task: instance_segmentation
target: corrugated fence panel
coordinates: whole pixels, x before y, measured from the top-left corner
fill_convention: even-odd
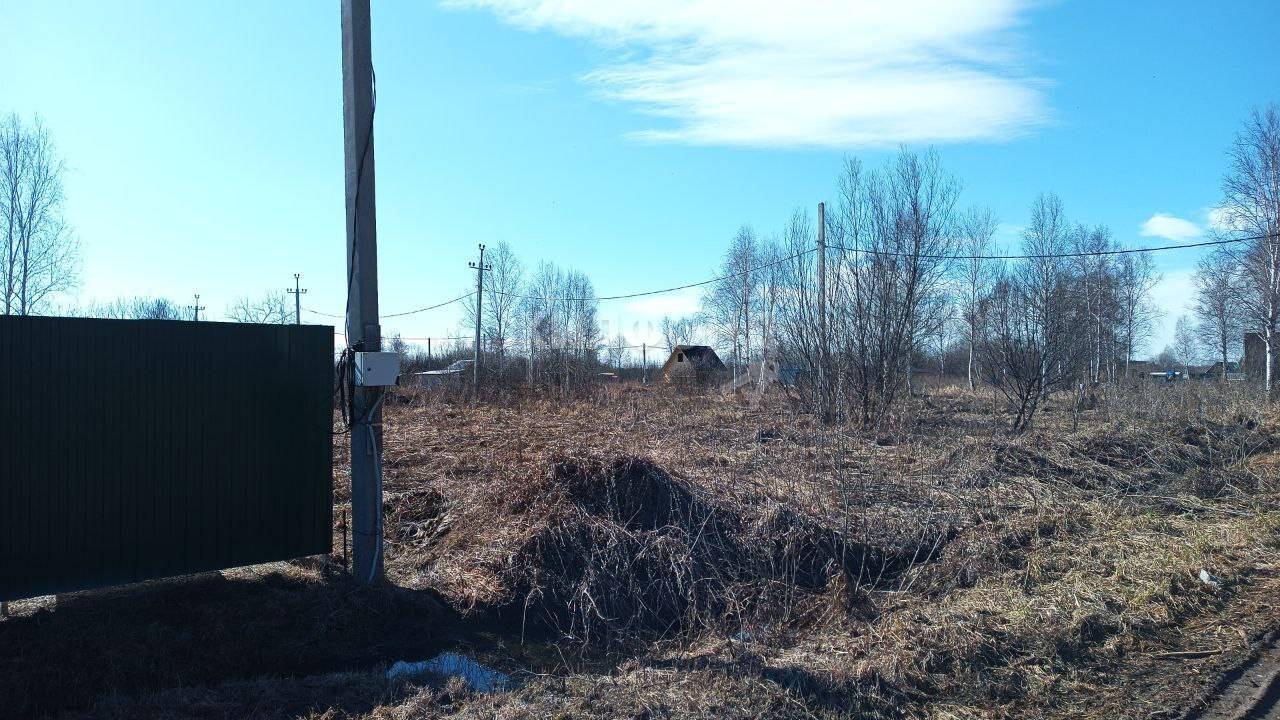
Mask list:
[[[0,316],[0,599],[10,600],[330,552],[332,536],[332,331],[331,327]]]

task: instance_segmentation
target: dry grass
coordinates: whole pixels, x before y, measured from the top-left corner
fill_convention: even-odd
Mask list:
[[[1176,717],[1280,620],[1270,601],[1280,584],[1278,570],[1280,460],[1274,422],[1237,392],[1201,387],[1113,396],[1079,416],[1052,402],[1027,437],[1007,438],[989,399],[952,388],[935,389],[905,408],[892,433],[869,436],[846,429],[820,427],[775,396],[756,408],[732,398],[678,396],[623,386],[590,400],[469,407],[411,395],[387,404],[385,461],[387,574],[392,587],[368,593],[314,574],[294,587],[296,623],[269,614],[230,648],[255,652],[253,667],[191,660],[191,654],[136,647],[131,671],[91,674],[66,703],[49,700],[59,685],[19,671],[9,688],[38,708],[89,708],[107,717],[795,717]],[[442,621],[482,651],[535,671],[510,691],[481,696],[439,679],[406,685],[383,680],[380,666],[415,649],[393,641],[396,621],[423,628]],[[91,621],[52,620],[52,637],[28,616],[0,624],[0,642],[54,663]],[[372,606],[373,641],[354,640],[365,625],[350,612]],[[180,688],[160,664],[196,662]],[[142,620],[111,618],[109,637],[126,637]],[[165,632],[191,632],[194,609],[169,620]],[[343,457],[336,460],[338,503],[349,498]],[[365,664],[337,664],[324,659],[359,650]],[[257,599],[229,613],[239,619],[262,609]],[[296,637],[273,651],[258,646],[271,637]],[[89,660],[112,660],[105,644]],[[1201,568],[1215,575],[1216,585],[1198,580]]]

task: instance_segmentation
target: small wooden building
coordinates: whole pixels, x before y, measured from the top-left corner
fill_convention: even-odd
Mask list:
[[[723,382],[728,370],[711,346],[699,345],[677,345],[672,349],[671,354],[662,369],[663,380],[669,384],[692,385],[706,385]]]

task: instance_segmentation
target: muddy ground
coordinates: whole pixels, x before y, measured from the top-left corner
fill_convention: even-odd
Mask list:
[[[759,402],[615,387],[576,401],[524,400],[473,405],[414,395],[396,396],[386,405],[385,458],[387,584],[372,590],[356,587],[335,559],[315,558],[127,588],[18,603],[0,629],[0,716],[223,717],[1114,717],[1175,718],[1206,705],[1227,670],[1239,666],[1280,620],[1273,601],[1278,586],[1280,445],[1273,416],[1214,388],[1150,389],[1110,398],[1079,414],[1054,401],[1027,436],[1010,438],[990,398],[947,387],[914,397],[890,425],[872,431],[820,427],[783,395]],[[511,677],[507,686],[487,693],[433,672],[386,679],[391,663],[426,659],[456,649]],[[349,496],[340,442],[335,479],[339,519]]]

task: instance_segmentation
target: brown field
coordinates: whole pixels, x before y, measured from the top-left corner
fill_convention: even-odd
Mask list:
[[[876,432],[821,427],[779,395],[759,403],[622,386],[576,401],[523,400],[473,406],[414,395],[396,396],[385,408],[386,585],[358,589],[332,560],[310,559],[124,589],[14,605],[15,616],[0,623],[0,714],[129,717],[613,718],[835,717],[1184,717],[1212,694],[1226,672],[1248,659],[1260,637],[1280,626],[1273,600],[1280,585],[1280,447],[1276,418],[1211,385],[1173,389],[1153,387],[1107,399],[1078,416],[1053,401],[1027,436],[1008,438],[990,397],[942,387],[914,396],[889,428]],[[452,647],[513,676],[509,689],[481,694],[458,680],[427,675],[387,681],[384,670],[395,660],[423,660]],[[335,480],[339,506],[349,497],[341,446]]]

